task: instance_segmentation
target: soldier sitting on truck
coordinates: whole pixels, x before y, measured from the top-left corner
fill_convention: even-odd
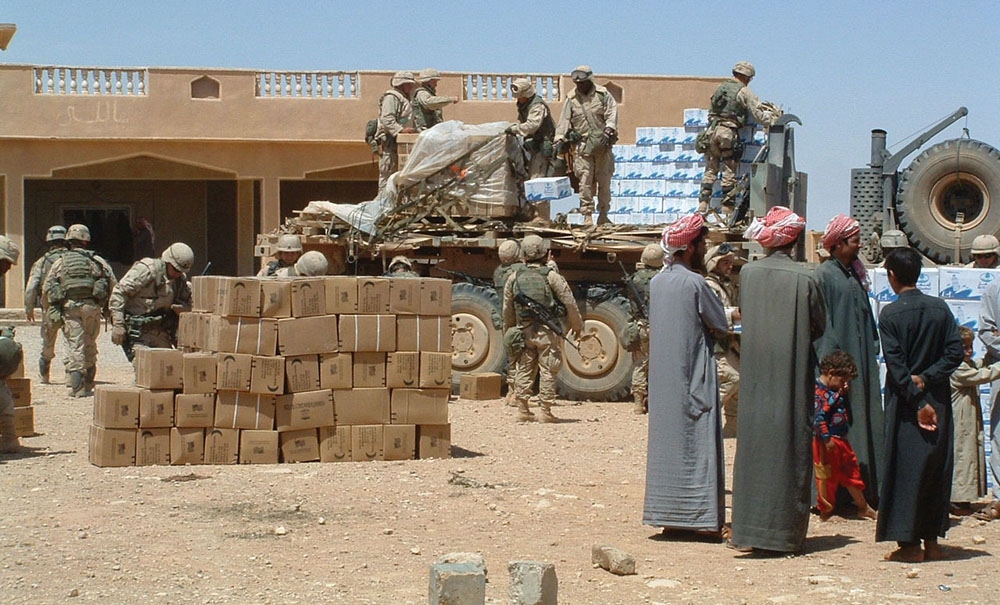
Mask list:
[[[990,269],[997,268],[998,264],[998,253],[1000,253],[1000,242],[995,236],[988,234],[982,234],[973,239],[971,251],[972,261],[965,266],[971,268]]]
[[[443,115],[442,108],[450,104],[458,103],[459,99],[455,97],[437,96],[437,86],[440,81],[441,75],[436,69],[426,68],[420,72],[418,79],[419,85],[414,91],[412,97],[412,110],[415,128],[419,131],[424,131],[443,121]]]
[[[257,277],[274,277],[280,269],[291,267],[299,260],[303,253],[303,249],[301,241],[298,235],[287,233],[280,236],[277,243],[276,259],[266,265],[257,273]]]
[[[420,276],[414,269],[412,261],[404,255],[397,255],[392,259],[384,276],[391,278],[419,278]]]
[[[328,260],[325,255],[321,252],[313,250],[301,255],[298,259],[292,266],[282,268],[275,272],[275,277],[310,277],[326,275],[328,270]]]

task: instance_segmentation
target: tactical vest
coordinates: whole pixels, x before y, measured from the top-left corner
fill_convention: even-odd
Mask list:
[[[98,264],[93,258],[93,252],[80,249],[68,250],[63,257],[60,274],[58,278],[62,293],[61,300],[76,300],[95,299],[100,301],[100,295],[103,290],[103,299],[106,300],[108,288],[106,282],[102,289],[99,282],[107,280]]]
[[[382,107],[386,97],[391,96],[396,96],[404,107],[410,103],[402,93],[393,88],[382,94],[378,104],[378,117],[375,118],[376,124],[376,132],[375,139],[378,141],[391,147],[395,145],[395,137],[384,130],[381,120]],[[405,126],[408,120],[405,115],[398,117],[398,122],[401,126]],[[412,112],[412,104],[411,106],[411,114]]]
[[[40,277],[43,283],[51,268],[58,259],[70,250],[63,246],[62,246],[48,250],[42,258],[40,269]]]
[[[746,125],[747,109],[738,98],[738,93],[746,86],[741,82],[735,79],[725,81],[719,85],[711,99],[710,117],[717,119],[722,118],[736,121],[740,127]]]
[[[515,282],[514,287],[516,316],[519,322],[527,320],[535,320],[535,316],[528,307],[517,302],[516,295],[521,293],[557,314],[558,314],[555,295],[547,279],[548,274],[553,270],[547,266],[525,265],[514,269]]]
[[[517,105],[519,123],[526,123],[530,109],[534,106],[540,104],[545,108],[545,115],[540,126],[532,135],[525,139],[524,146],[529,153],[535,153],[544,149],[546,141],[551,145],[555,134],[556,126],[552,118],[551,113],[547,105],[537,93],[526,103]]]
[[[638,270],[629,278],[634,286],[644,305],[648,312],[649,308],[650,292],[650,283],[653,278],[658,273],[658,269],[655,269],[646,267]],[[633,295],[631,291],[629,293],[629,300],[631,304],[633,315],[637,315],[641,312],[636,302],[632,300]]]
[[[415,126],[417,130],[425,130],[430,128],[443,121],[443,111],[440,109],[433,110],[425,108],[418,101],[418,97],[415,90],[413,95],[412,110]],[[423,90],[428,91],[430,95],[436,96],[436,92],[432,87],[424,85],[416,90]]]

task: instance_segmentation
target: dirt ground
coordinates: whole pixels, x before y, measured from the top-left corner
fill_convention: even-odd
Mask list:
[[[555,563],[561,603],[776,603],[823,599],[854,603],[939,602],[994,603],[1000,593],[1000,576],[994,556],[1000,553],[1000,524],[956,518],[946,541],[952,560],[912,566],[881,561],[890,545],[873,543],[874,522],[839,518],[822,524],[813,516],[803,554],[768,559],[741,554],[716,543],[663,538],[641,522],[647,430],[645,417],[632,415],[626,403],[587,403],[557,407],[562,424],[516,425],[499,401],[452,401],[453,458],[448,460],[260,466],[153,467],[101,469],[87,463],[87,436],[92,400],[70,400],[63,385],[34,383],[37,436],[22,441],[34,450],[26,455],[0,457],[0,592],[7,602],[283,603],[426,604],[429,567],[441,554],[457,551],[482,552],[488,565],[487,603],[508,603],[507,561],[530,558]],[[615,545],[636,557],[638,575],[618,577],[591,566],[592,544]],[[101,334],[98,382],[131,383],[131,367],[106,333]],[[36,328],[21,326],[18,333],[24,345],[29,376],[35,379],[39,340]],[[464,487],[448,483],[453,473],[484,483],[488,487]],[[727,482],[731,476],[735,440],[726,440]],[[63,381],[61,368],[55,368],[52,380]]]

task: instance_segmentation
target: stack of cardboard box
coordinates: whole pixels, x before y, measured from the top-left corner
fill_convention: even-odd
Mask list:
[[[181,314],[178,338],[180,350],[148,349],[136,353],[136,387],[100,387],[95,397],[94,425],[91,431],[91,462],[100,466],[201,463],[215,464],[366,460],[393,460],[450,456],[448,402],[451,391],[451,281],[442,279],[397,279],[346,277],[275,279],[200,277],[193,279],[194,312]]]
[[[26,437],[35,435],[34,418],[34,408],[32,404],[32,380],[25,377],[23,360],[17,370],[5,380],[11,393],[14,405],[15,421],[15,430],[18,437]]]

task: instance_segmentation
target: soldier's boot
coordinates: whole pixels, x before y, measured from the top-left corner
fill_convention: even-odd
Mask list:
[[[8,454],[23,451],[15,429],[14,416],[0,416],[0,453]]]
[[[515,397],[514,390],[512,387],[509,387],[504,401],[505,405],[509,407],[519,407]]]
[[[608,216],[606,212],[600,212],[597,221],[597,225],[602,225],[612,223]]]
[[[84,381],[83,373],[79,371],[73,371],[69,373],[69,382],[70,392],[69,396],[74,398],[83,397]]]
[[[39,371],[41,383],[45,384],[49,384],[50,371],[51,361],[40,357],[39,362]]]
[[[83,397],[90,397],[94,395],[96,372],[96,366],[87,368],[84,379]]]
[[[702,214],[707,214],[712,193],[712,186],[706,187],[703,185],[701,188],[699,198],[699,204],[697,209],[697,213]]]
[[[552,414],[551,409],[552,402],[548,401],[540,400],[539,404],[540,406],[540,412],[539,421],[543,423],[556,423],[560,420]]]
[[[646,393],[640,392],[633,392],[634,398],[633,413],[637,415],[642,415],[648,413],[648,401]]]
[[[518,409],[517,422],[531,422],[535,420],[535,416],[529,409],[527,400],[519,400],[517,403]]]
[[[594,225],[592,213],[588,212],[582,212],[583,218],[583,225],[588,227]]]

